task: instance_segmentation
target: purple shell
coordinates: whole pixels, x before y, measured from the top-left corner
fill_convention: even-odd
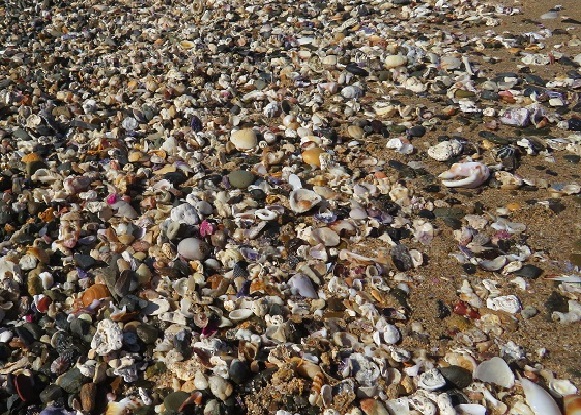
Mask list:
[[[42,411],[41,411],[39,415],[73,415],[76,413],[74,412],[68,411],[62,408],[47,407]]]

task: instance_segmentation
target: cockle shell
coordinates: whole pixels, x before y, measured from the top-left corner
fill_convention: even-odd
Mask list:
[[[545,389],[538,385],[526,379],[522,378],[521,377],[520,382],[524,392],[527,404],[533,411],[537,415],[562,415],[555,401]]]
[[[289,198],[290,207],[293,212],[298,213],[302,213],[306,212],[310,210],[322,200],[322,197],[313,191],[306,189],[298,189],[292,191]]]
[[[252,150],[256,147],[257,143],[257,138],[256,134],[253,129],[247,128],[248,129],[236,130],[231,133],[230,141],[235,147],[239,151],[247,151]]]

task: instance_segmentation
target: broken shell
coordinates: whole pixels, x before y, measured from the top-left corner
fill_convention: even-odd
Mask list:
[[[110,296],[110,293],[106,285],[102,284],[94,284],[84,292],[82,296],[82,300],[85,307],[89,307],[94,300],[105,298]]]
[[[456,406],[453,408],[457,411],[457,415],[486,415],[486,407],[482,405],[478,404],[461,404]]]
[[[322,200],[322,197],[313,191],[305,189],[298,189],[293,191],[292,191],[289,197],[289,201],[291,210],[296,213],[302,213],[306,212],[310,210]]]
[[[444,141],[430,147],[427,152],[429,156],[438,161],[446,161],[458,155],[462,152],[463,147],[461,142],[457,140],[451,140],[447,141]]]
[[[443,179],[442,184],[447,187],[454,187],[475,188],[483,184],[488,179],[490,172],[487,166],[479,162],[465,162],[463,163],[454,163],[450,169],[440,174],[439,177]],[[458,179],[454,178],[461,177]]]
[[[396,68],[401,66],[406,65],[407,61],[408,61],[407,57],[399,54],[395,55],[389,55],[385,57],[384,63],[385,67],[389,69]]]
[[[569,395],[573,395],[577,393],[577,389],[575,385],[571,381],[563,379],[554,379],[549,382],[548,386],[549,388],[549,392],[556,398],[561,398]]]
[[[581,395],[568,395],[563,397],[564,415],[581,415]]]
[[[512,371],[504,360],[498,357],[493,357],[493,358],[478,365],[474,372],[474,378],[489,383],[493,383],[506,388],[514,387],[515,377]]]
[[[228,318],[233,321],[235,321],[235,322],[244,320],[252,316],[255,313],[250,309],[237,309],[232,311],[228,314]]]
[[[487,299],[487,307],[493,310],[498,311],[504,311],[513,314],[517,313],[521,308],[520,302],[516,296],[512,295],[502,296]]]
[[[429,391],[434,391],[441,388],[445,386],[446,382],[445,378],[443,376],[437,368],[433,368],[420,375],[418,382],[418,387],[425,389]]]

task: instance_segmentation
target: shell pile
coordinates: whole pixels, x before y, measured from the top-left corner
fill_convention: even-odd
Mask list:
[[[556,6],[530,23],[527,7],[472,0],[389,0],[269,2],[249,0],[31,2],[8,0],[0,7],[0,58],[0,414],[216,414],[433,415],[478,414],[579,415],[581,288],[580,183],[578,164],[581,158],[581,46],[574,6]],[[518,20],[532,32],[510,32]]]

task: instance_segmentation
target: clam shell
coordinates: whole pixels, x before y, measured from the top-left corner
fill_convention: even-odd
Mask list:
[[[577,388],[570,380],[560,379],[554,379],[549,382],[548,387],[549,385],[549,391],[554,397],[559,398],[566,396],[573,395],[577,393]],[[581,406],[580,411],[581,413]]]
[[[302,213],[306,212],[310,210],[322,200],[321,196],[313,191],[305,189],[298,189],[291,192],[289,199],[290,207],[293,212],[298,213]]]
[[[257,143],[257,138],[256,134],[253,129],[248,128],[246,129],[236,130],[231,133],[230,141],[235,147],[239,151],[247,151],[252,150],[256,147]]]
[[[246,319],[254,315],[254,312],[250,309],[238,309],[231,311],[228,316],[229,319],[233,321],[241,321]]]

